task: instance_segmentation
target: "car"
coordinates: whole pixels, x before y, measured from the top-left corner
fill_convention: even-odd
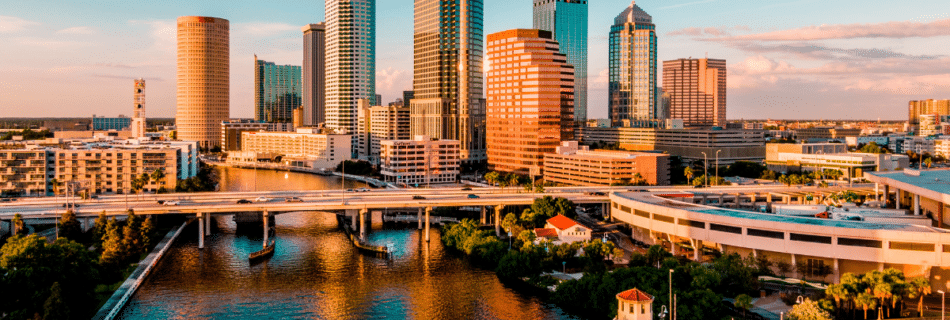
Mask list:
[[[470,187],[465,187],[460,190],[464,191],[470,191],[473,189]]]
[[[157,203],[161,205],[164,204],[165,200],[157,200]]]
[[[353,189],[347,189],[346,192],[352,192],[355,190]]]
[[[255,202],[268,202],[272,199],[265,197],[262,196],[255,199]]]
[[[303,202],[302,198],[296,197],[285,198],[285,202]]]
[[[479,197],[479,196],[474,194],[471,194],[467,195],[467,198],[472,199],[478,199]]]
[[[604,196],[607,195],[603,192],[586,192],[583,194],[590,196]]]
[[[68,208],[66,207],[71,206],[75,208],[81,207],[80,206],[80,204],[72,203],[74,204],[69,204],[69,205],[64,203],[62,206],[64,208]]]
[[[175,206],[179,205],[180,202],[178,201],[163,201],[165,202],[161,205],[168,206]]]
[[[367,188],[366,188],[359,188],[354,191],[359,192],[367,192],[371,190]]]
[[[424,200],[427,199],[423,196],[419,195],[415,195],[411,198],[414,200]]]
[[[253,203],[249,200],[245,199],[244,199],[237,200],[236,204],[248,204]]]

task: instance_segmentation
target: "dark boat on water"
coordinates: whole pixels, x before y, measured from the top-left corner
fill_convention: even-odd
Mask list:
[[[275,240],[270,240],[272,241],[268,244],[261,250],[250,254],[248,258],[250,262],[256,262],[261,260],[267,258],[271,257],[274,253],[275,249]]]

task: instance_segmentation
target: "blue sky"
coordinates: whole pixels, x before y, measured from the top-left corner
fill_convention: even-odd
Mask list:
[[[769,118],[844,119],[905,119],[908,99],[950,98],[950,5],[947,1],[765,0],[643,0],[636,3],[653,16],[659,34],[659,60],[706,56],[726,59],[729,66],[728,118],[733,119]],[[271,2],[249,1],[6,1],[0,12],[0,116],[78,116],[130,114],[133,78],[146,78],[148,116],[173,117],[175,105],[175,20],[178,16],[203,15],[231,20],[231,117],[252,117],[253,54],[275,63],[301,65],[302,56],[301,26],[324,20],[323,1],[292,1]],[[412,86],[412,0],[379,0],[377,14],[377,89],[387,103]],[[606,117],[606,39],[612,19],[631,3],[624,0],[591,0],[589,9],[590,113],[592,117]],[[485,34],[516,28],[531,28],[531,0],[485,0]]]

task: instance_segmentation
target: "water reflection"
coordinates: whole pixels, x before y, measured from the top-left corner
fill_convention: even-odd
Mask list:
[[[341,178],[336,176],[322,176],[313,174],[270,170],[255,170],[225,167],[217,167],[220,179],[220,191],[281,191],[304,190],[332,190],[341,189]],[[365,183],[347,179],[346,184],[347,188],[353,188],[366,187]]]

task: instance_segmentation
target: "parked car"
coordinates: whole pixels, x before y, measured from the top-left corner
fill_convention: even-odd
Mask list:
[[[465,187],[460,190],[464,191],[470,191],[473,189],[470,187]]]
[[[255,199],[256,202],[267,202],[271,201],[271,199],[266,197],[263,197],[263,196]]]
[[[303,200],[301,198],[297,197],[290,197],[285,199],[285,202],[303,202]]]
[[[414,200],[424,200],[427,199],[423,196],[419,195],[415,195],[411,198]]]
[[[75,203],[70,205],[75,208],[81,207],[80,206],[80,204],[77,204]],[[67,204],[64,203],[62,206],[63,208],[67,208]]]
[[[366,188],[359,188],[354,191],[359,192],[367,192],[371,190],[367,188]]]
[[[168,206],[176,206],[180,204],[180,202],[178,201],[163,201],[165,202],[161,205]]]
[[[244,199],[237,200],[236,204],[248,204],[253,203],[249,200],[245,199]]]
[[[467,198],[472,199],[476,199],[481,198],[477,195],[473,194],[469,194],[467,197]]]

